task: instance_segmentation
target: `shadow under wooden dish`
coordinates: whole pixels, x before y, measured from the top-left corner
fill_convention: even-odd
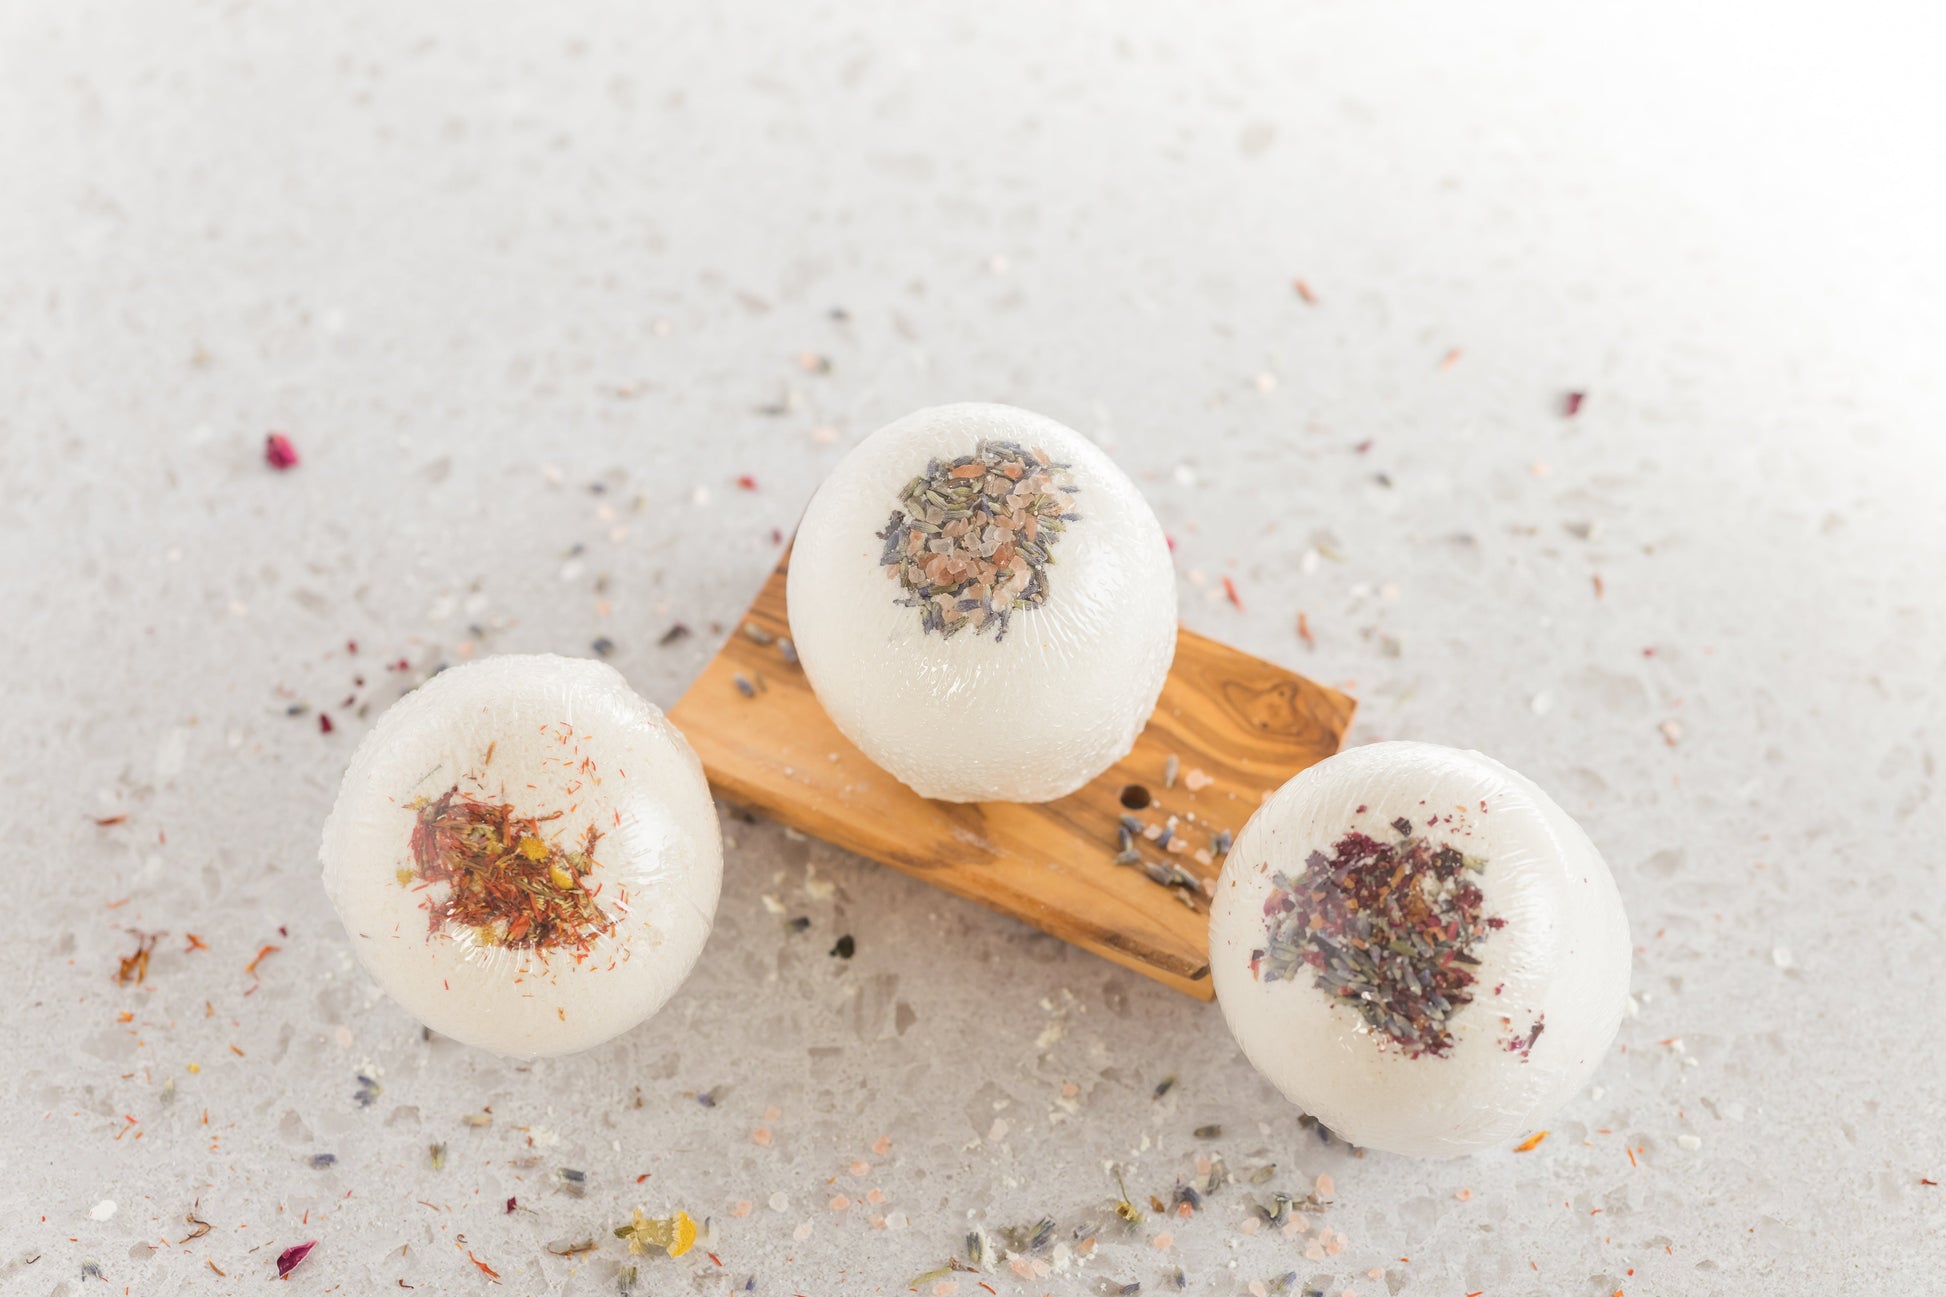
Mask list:
[[[1160,827],[1176,815],[1175,839],[1188,847],[1172,853],[1138,836],[1141,858],[1177,867],[1201,882],[1213,883],[1222,863],[1211,850],[1218,832],[1238,833],[1269,791],[1338,750],[1356,703],[1344,694],[1185,629],[1179,631],[1175,658],[1154,713],[1129,755],[1077,792],[1053,802],[956,804],[923,799],[868,759],[839,733],[817,701],[805,676],[774,641],[789,635],[785,596],[788,550],[735,630],[670,713],[699,755],[713,788],[726,800],[997,910],[1201,999],[1210,1000],[1207,892],[1158,884],[1138,865],[1116,865],[1123,814]],[[1170,756],[1179,760],[1175,785],[1164,787]]]

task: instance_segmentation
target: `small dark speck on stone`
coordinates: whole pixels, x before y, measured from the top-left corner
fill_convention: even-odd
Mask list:
[[[615,646],[612,640],[606,637],[600,637],[591,642],[591,649],[601,658],[606,658],[613,653]]]
[[[327,1168],[335,1164],[337,1160],[335,1154],[327,1153],[319,1153],[311,1156],[308,1160],[310,1166],[315,1169],[322,1169]]]
[[[1176,1084],[1178,1079],[1174,1074],[1164,1078],[1155,1088],[1153,1092],[1153,1098],[1160,1101]]]
[[[855,953],[856,945],[854,937],[850,933],[840,937],[829,952],[832,956],[849,960]]]
[[[692,634],[690,629],[685,623],[677,622],[671,625],[658,640],[659,645],[666,646],[681,640]]]
[[[811,919],[807,916],[800,916],[790,919],[786,926],[794,933],[800,933],[806,931],[811,925]]]
[[[1212,1139],[1219,1138],[1222,1134],[1222,1128],[1218,1123],[1197,1127],[1193,1132],[1194,1137],[1200,1139]]]

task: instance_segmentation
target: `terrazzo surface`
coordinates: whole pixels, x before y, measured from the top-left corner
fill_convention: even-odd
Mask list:
[[[1946,617],[1938,88],[1909,29],[1787,6],[1747,29],[1732,6],[1634,7],[1613,16],[1326,5],[389,6],[13,3],[0,12],[0,587],[7,854],[0,1092],[0,1291],[27,1294],[260,1292],[286,1248],[312,1240],[291,1291],[616,1292],[785,1294],[1169,1292],[1393,1295],[1927,1292],[1946,1261],[1941,839]],[[1001,399],[1051,414],[1099,440],[1145,489],[1176,546],[1183,623],[1356,694],[1355,742],[1402,736],[1480,748],[1531,775],[1585,825],[1616,873],[1636,942],[1632,1006],[1610,1058],[1531,1150],[1419,1163],[1326,1142],[1246,1066],[1215,1011],[967,903],[774,826],[728,816],[719,925],[692,979],[657,1019],[585,1056],[518,1065],[423,1035],[358,969],[318,882],[317,835],[350,751],[384,706],[440,665],[497,652],[603,652],[647,698],[672,705],[752,596],[816,483],[858,437],[912,408],[949,399]],[[636,1210],[706,1222],[686,1256],[632,1255],[611,1233]],[[1185,1216],[1171,1202],[1219,1159],[1232,1177]],[[138,985],[115,980],[140,931],[163,934]],[[287,433],[301,462],[280,473],[263,458],[267,433]],[[1121,1219],[1114,1168],[1143,1219]]]

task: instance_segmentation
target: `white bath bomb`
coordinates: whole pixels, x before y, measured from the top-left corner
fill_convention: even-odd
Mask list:
[[[925,797],[951,801],[1046,801],[1072,792],[1128,753],[1154,707],[1175,650],[1175,575],[1162,529],[1134,484],[1092,442],[1048,418],[1003,405],[968,403],[923,409],[880,429],[857,446],[822,484],[802,520],[791,555],[787,594],[793,640],[816,696],[839,729],[871,759]]]
[[[633,1027],[659,1009],[692,969],[711,928],[722,872],[718,819],[700,764],[681,734],[611,668],[598,662],[543,655],[495,657],[442,672],[393,706],[364,739],[350,763],[321,842],[324,883],[358,957],[383,989],[428,1027],[466,1043],[514,1057],[557,1055],[591,1047]]]
[[[1479,753],[1414,742],[1386,742],[1348,750],[1293,777],[1250,819],[1226,859],[1211,912],[1211,967],[1218,998],[1230,1028],[1250,1061],[1292,1101],[1352,1143],[1408,1155],[1451,1156],[1502,1145],[1539,1126],[1588,1080],[1613,1040],[1627,995],[1631,958],[1627,923],[1612,876],[1585,832],[1530,780]]]

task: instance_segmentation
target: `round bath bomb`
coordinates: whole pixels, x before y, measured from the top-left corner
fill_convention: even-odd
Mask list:
[[[1457,1155],[1505,1144],[1542,1125],[1556,1108],[1586,1083],[1613,1040],[1627,995],[1631,959],[1627,923],[1612,876],[1584,831],[1530,780],[1479,753],[1414,742],[1386,742],[1348,750],[1293,777],[1260,808],[1236,839],[1218,881],[1211,922],[1211,972],[1225,1019],[1249,1060],[1292,1101],[1352,1143],[1411,1156]]]
[[[1162,530],[1137,488],[1091,441],[1049,418],[1004,405],[965,403],[923,409],[882,428],[858,445],[819,488],[802,521],[791,554],[787,592],[794,647],[819,701],[841,731],[871,759],[923,796],[948,801],[1047,801],[1073,792],[1127,753],[1153,710],[1173,656],[1176,632],[1175,574]]]
[[[495,657],[442,672],[391,707],[353,756],[324,832],[321,851],[325,887],[360,960],[382,988],[424,1024],[462,1042],[514,1057],[557,1055],[596,1045],[644,1021],[666,1001],[691,970],[710,931],[722,876],[718,820],[700,763],[680,733],[611,668],[598,662],[540,655]]]

